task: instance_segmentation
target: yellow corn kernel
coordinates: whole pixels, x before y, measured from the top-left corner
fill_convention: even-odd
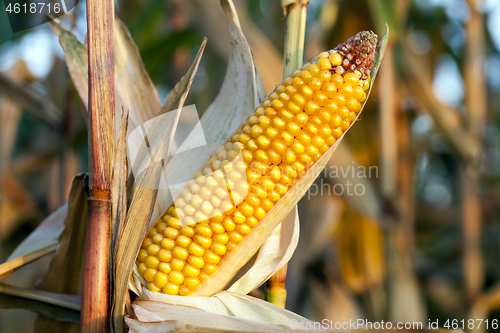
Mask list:
[[[142,277],[143,276],[144,276],[145,271],[148,269],[147,266],[146,267],[144,263],[140,263],[138,266],[138,270]]]
[[[179,295],[182,296],[190,296],[192,293],[192,291],[188,290],[190,289],[183,285],[179,286]]]
[[[182,271],[183,267],[184,269],[185,261],[177,258],[173,258],[170,263],[171,268],[176,271]]]
[[[154,280],[154,278],[157,272],[157,270],[153,268],[147,268],[144,273],[144,278],[149,282],[155,281]]]
[[[151,291],[156,292],[160,292],[161,290],[162,289],[158,288],[154,282],[149,282],[147,288],[148,286],[148,290]]]
[[[174,240],[176,239],[179,234],[179,230],[178,229],[170,228],[172,227],[167,227],[164,232],[164,236],[167,238]]]
[[[156,257],[151,255],[147,257],[144,263],[148,268],[157,268],[159,264],[159,259]]]
[[[147,249],[147,248],[151,243],[152,245],[152,241],[151,238],[147,237],[143,240],[141,247],[143,249]]]
[[[144,262],[148,256],[149,255],[147,251],[143,249],[142,248],[139,252],[138,256],[138,260],[141,262]]]
[[[229,241],[229,238],[227,233],[221,233],[223,234],[218,234],[214,235],[213,240],[215,242],[224,245]],[[248,224],[248,220],[247,218],[247,222]]]
[[[162,262],[169,263],[172,259],[172,253],[170,250],[162,249],[158,252],[158,259]]]
[[[190,289],[194,289],[200,285],[200,281],[198,277],[186,277],[184,281],[184,285],[188,288]]]
[[[185,277],[195,277],[199,275],[200,273],[200,269],[193,266],[189,264],[186,264],[182,272]]]
[[[155,286],[159,289],[164,287],[168,282],[168,275],[160,271],[155,274],[154,281]]]
[[[195,243],[196,243],[205,249],[207,249],[211,246],[212,240],[212,239],[199,235],[195,235],[193,239]]]
[[[203,268],[204,264],[205,264],[204,259],[200,256],[196,256],[190,255],[188,258],[188,263],[192,266],[198,268]]]
[[[158,266],[159,271],[164,272],[162,273],[169,274],[172,270],[172,269],[169,263],[160,262],[159,267]]]
[[[179,285],[172,283],[167,283],[167,285],[163,287],[163,293],[170,295],[178,295],[179,291]]]
[[[203,272],[208,275],[212,274],[217,270],[218,266],[213,264],[205,264],[203,268]]]
[[[179,246],[175,246],[172,252],[173,257],[177,258],[181,260],[186,260],[189,254],[189,253],[186,249]]]
[[[184,280],[184,276],[181,272],[177,271],[171,271],[168,276],[169,282],[178,285],[182,284]]]

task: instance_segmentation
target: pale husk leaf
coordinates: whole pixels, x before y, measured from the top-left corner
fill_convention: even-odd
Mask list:
[[[200,309],[187,303],[177,304],[165,304],[164,302],[138,301],[134,302],[134,310],[140,307],[147,311],[154,313],[156,319],[166,320],[167,318],[184,321],[190,324],[194,324],[188,319],[183,319],[181,316],[190,311],[197,311],[200,315],[207,316],[213,316],[213,318],[235,319],[234,317],[247,320],[254,323],[261,323],[283,325],[289,325],[291,320],[304,323],[310,323],[311,321],[294,313],[254,297],[230,292],[223,292],[205,299],[220,300],[221,304],[226,307],[228,314],[212,311],[205,312],[200,312]],[[212,321],[210,319],[202,324],[207,327],[212,327]],[[145,318],[136,312],[137,318],[143,322]],[[178,298],[191,298],[193,297],[171,296]]]
[[[289,325],[291,321],[295,321],[299,323],[309,323],[313,322],[292,312],[258,298],[242,294],[229,292],[221,292],[213,296],[221,300],[231,312],[234,316],[260,322],[284,325]]]
[[[228,316],[206,312],[201,310],[186,306],[169,305],[161,302],[141,301],[133,303],[134,312],[139,320],[135,322],[126,317],[125,319],[130,328],[134,331],[141,332],[148,328],[147,332],[153,331],[150,326],[144,323],[157,323],[159,322],[167,324],[167,326],[162,325],[162,332],[166,332],[173,331],[177,332],[182,331],[186,324],[193,328],[202,329],[220,330],[241,331],[247,331],[270,332],[283,331],[287,328],[281,326]]]

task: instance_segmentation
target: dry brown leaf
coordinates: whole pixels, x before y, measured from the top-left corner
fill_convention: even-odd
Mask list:
[[[132,129],[140,125],[156,116],[161,108],[161,104],[155,87],[145,69],[137,47],[126,27],[117,17],[115,20],[115,39],[114,43],[115,51],[115,89],[121,100],[123,108],[127,110],[133,124]],[[116,114],[117,122],[120,121],[122,108],[116,110]]]
[[[115,91],[115,102],[117,130],[121,119],[121,111],[124,106],[130,113],[129,131],[155,116],[160,109],[160,104],[156,90],[145,70],[137,48],[128,31],[118,18],[115,18],[115,80],[116,84]],[[88,111],[88,65],[87,46],[79,41],[72,31],[63,26],[59,20],[55,19],[50,24],[57,35],[65,53],[66,62],[73,82],[85,107],[84,111]]]
[[[79,294],[81,290],[81,270],[82,270],[88,208],[87,203],[87,196],[84,191],[84,182],[87,174],[81,173],[75,177],[69,197],[68,202],[68,211],[64,221],[64,229],[59,237],[57,250],[44,277],[38,282],[36,288],[42,290],[58,293],[75,294]]]
[[[77,295],[81,294],[81,282],[83,262],[83,256],[85,245],[85,238],[88,212],[87,197],[84,191],[84,179],[88,176],[85,174],[80,174],[75,177],[68,201],[68,213],[64,222],[65,227],[59,238],[59,245],[46,273],[38,283],[35,288],[41,290],[57,293]],[[37,316],[35,327],[37,332],[79,332],[78,326],[56,320],[42,316]]]
[[[59,306],[61,307],[79,311],[81,307],[81,300],[79,296],[65,294],[55,293],[32,289],[21,288],[1,283],[0,282],[0,293],[4,294],[37,301]]]

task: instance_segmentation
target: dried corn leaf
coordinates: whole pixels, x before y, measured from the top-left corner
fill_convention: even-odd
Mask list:
[[[145,70],[137,48],[128,31],[121,21],[116,17],[115,22],[115,81],[116,85],[115,108],[117,112],[117,124],[121,118],[121,111],[124,105],[129,111],[129,115],[132,123],[129,127],[129,131],[155,116],[160,109],[160,104],[156,90]],[[87,46],[79,41],[73,32],[63,26],[59,20],[55,19],[51,23],[53,30],[59,37],[60,43],[63,48],[68,69],[73,82],[85,107],[85,113],[88,109],[88,61]]]
[[[113,166],[113,170],[111,188],[112,226],[112,235],[110,247],[111,251],[111,260],[113,267],[113,276],[115,273],[114,268],[118,246],[118,241],[122,233],[125,221],[127,208],[127,195],[126,186],[128,175],[126,148],[126,137],[128,129],[128,111],[123,111],[122,116],[121,123],[116,146]]]
[[[64,223],[64,229],[59,238],[59,245],[46,273],[37,284],[36,288],[42,290],[59,293],[76,294],[80,293],[81,283],[81,273],[83,262],[87,217],[87,197],[84,191],[84,179],[88,176],[82,173],[75,177],[68,200],[68,211]]]
[[[295,321],[297,323],[311,323],[311,321],[290,311],[287,310],[260,299],[246,295],[229,292],[221,292],[213,296],[222,301],[234,316],[260,322],[284,325],[289,325],[291,321]]]
[[[80,174],[74,179],[68,201],[69,206],[68,210],[68,214],[65,219],[65,227],[59,239],[59,246],[52,260],[46,273],[38,283],[35,288],[41,290],[58,293],[77,295],[81,293],[81,276],[82,271],[88,208],[87,203],[87,197],[84,191],[84,179],[87,174]],[[43,316],[37,316],[35,328],[37,332],[78,332],[79,327],[70,323],[64,323],[54,319]]]
[[[115,20],[115,39],[114,43],[115,51],[115,87],[123,105],[128,111],[133,124],[133,128],[140,125],[156,116],[161,108],[161,104],[155,87],[145,69],[137,47],[124,24],[117,18]],[[117,120],[121,119],[121,112],[122,108],[117,109]]]
[[[59,306],[61,307],[79,311],[81,307],[81,298],[78,296],[65,294],[55,293],[32,289],[21,288],[1,283],[0,282],[0,293],[4,294],[37,301]]]
[[[87,46],[80,42],[74,34],[74,33],[65,27],[57,18],[50,22],[50,23],[55,33],[59,36],[59,40],[65,54],[65,58],[68,69],[74,85],[78,92],[84,106],[84,112],[87,112],[88,108],[88,59]]]

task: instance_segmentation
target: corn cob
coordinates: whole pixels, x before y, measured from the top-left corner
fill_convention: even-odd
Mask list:
[[[370,72],[374,62],[377,37],[372,31],[359,33],[334,49],[320,54],[283,81],[256,109],[229,140],[215,151],[211,158],[189,182],[144,239],[136,262],[139,273],[147,282],[150,291],[182,296],[197,295],[196,291],[202,283],[207,283],[218,268],[238,245],[300,178],[335,142],[351,125],[360,110],[370,84]]]

